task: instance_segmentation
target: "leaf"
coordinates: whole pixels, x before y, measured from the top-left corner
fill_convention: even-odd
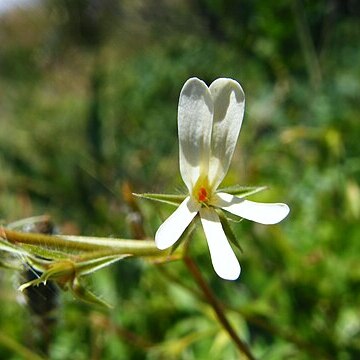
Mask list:
[[[187,195],[182,195],[162,194],[153,194],[149,193],[139,194],[133,193],[133,195],[138,197],[160,202],[169,204],[175,206],[179,206],[184,199],[185,199]]]

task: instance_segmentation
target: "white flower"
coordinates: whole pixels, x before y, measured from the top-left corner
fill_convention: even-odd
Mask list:
[[[202,81],[196,78],[190,78],[184,85],[180,94],[178,109],[178,127],[181,176],[188,189],[189,194],[170,217],[159,227],[155,236],[155,241],[158,248],[163,249],[171,247],[179,238],[198,213],[206,236],[213,266],[216,273],[223,279],[234,280],[239,277],[241,269],[238,261],[227,239],[218,215],[214,208],[220,208],[243,218],[263,224],[275,224],[284,219],[289,213],[289,208],[286,204],[276,203],[259,203],[246,200],[229,194],[216,191],[226,174],[234,151],[244,115],[245,95],[240,85],[232,79],[220,78],[214,81],[209,87]]]

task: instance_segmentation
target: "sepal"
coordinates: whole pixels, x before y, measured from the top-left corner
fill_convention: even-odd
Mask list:
[[[268,187],[266,186],[262,186],[258,187],[254,186],[249,186],[233,185],[235,186],[225,187],[227,188],[218,189],[217,192],[222,193],[227,193],[236,196],[240,198],[244,198],[255,194],[268,189]]]
[[[229,220],[231,221],[225,214],[222,210],[218,209],[216,209],[216,211],[220,219],[221,224],[228,240],[241,252],[243,252],[243,250],[231,228],[230,223],[229,225]]]
[[[184,200],[187,196],[188,195],[182,195],[162,194],[157,194],[147,193],[141,194],[133,193],[133,195],[138,197],[147,199],[160,202],[169,204],[175,206],[179,206]]]
[[[192,233],[195,228],[195,222],[197,219],[197,215],[191,222],[189,226],[188,226],[180,237],[178,241],[173,245],[172,246],[170,250],[170,255],[173,255],[174,253],[180,245],[190,238],[191,233]]]

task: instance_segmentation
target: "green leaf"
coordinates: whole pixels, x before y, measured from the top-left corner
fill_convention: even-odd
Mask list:
[[[249,186],[233,185],[235,186],[225,187],[227,188],[218,189],[217,192],[222,192],[237,196],[238,197],[247,197],[249,196],[265,190],[269,187],[266,186],[256,187]]]
[[[153,194],[149,193],[139,194],[133,193],[133,195],[138,197],[160,202],[169,204],[175,206],[179,206],[183,200],[188,196],[186,195],[182,195],[162,194]]]

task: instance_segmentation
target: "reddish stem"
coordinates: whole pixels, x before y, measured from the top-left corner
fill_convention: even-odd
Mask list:
[[[194,261],[188,255],[184,257],[184,261],[188,269],[192,275],[199,287],[202,291],[206,299],[213,309],[219,321],[231,338],[239,350],[241,352],[246,355],[249,360],[257,360],[252,354],[247,344],[243,341],[240,338],[232,326],[229,322],[225,315],[221,304],[214,294],[211,289],[206,282]]]

